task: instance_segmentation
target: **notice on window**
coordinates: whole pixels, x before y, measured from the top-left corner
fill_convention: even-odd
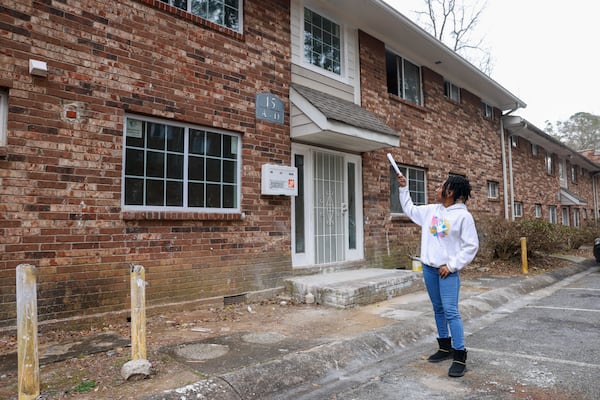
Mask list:
[[[142,138],[142,121],[133,119],[127,119],[126,134],[127,136],[135,138]]]

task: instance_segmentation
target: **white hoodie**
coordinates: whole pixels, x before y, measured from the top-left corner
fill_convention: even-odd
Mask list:
[[[421,263],[438,268],[445,264],[451,272],[459,271],[473,260],[477,253],[479,246],[477,233],[473,218],[464,203],[457,203],[447,208],[440,204],[414,206],[407,186],[399,188],[399,196],[403,211],[413,222],[421,226]]]

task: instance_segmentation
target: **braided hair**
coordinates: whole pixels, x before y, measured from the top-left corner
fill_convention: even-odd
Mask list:
[[[466,203],[469,197],[471,197],[471,186],[467,178],[460,176],[455,175],[451,175],[444,183],[442,187],[442,193],[445,198],[447,195],[447,191],[452,191],[453,197],[454,203],[461,198],[463,203]]]

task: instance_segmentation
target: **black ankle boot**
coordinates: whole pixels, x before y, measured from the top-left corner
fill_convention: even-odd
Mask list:
[[[435,363],[448,359],[452,358],[453,352],[451,345],[451,338],[437,338],[439,348],[437,352],[428,357],[427,361]]]
[[[449,370],[448,375],[451,377],[462,377],[465,373],[466,369],[467,349],[462,350],[458,350],[454,349],[453,352],[453,362]]]

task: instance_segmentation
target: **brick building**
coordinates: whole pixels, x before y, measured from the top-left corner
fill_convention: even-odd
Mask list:
[[[15,326],[15,269],[20,263],[37,266],[39,321],[57,321],[125,315],[128,307],[130,264],[144,265],[148,284],[146,299],[150,310],[257,293],[271,294],[287,276],[368,265],[397,267],[418,250],[416,228],[402,214],[386,153],[392,153],[411,182],[414,201],[425,203],[449,173],[469,176],[475,192],[470,207],[475,215],[513,215],[512,198],[528,216],[540,203],[543,213],[568,201],[577,203],[563,207],[585,209],[589,219],[597,208],[592,177],[599,167],[532,128],[518,130],[521,122],[512,120],[505,132],[501,115],[524,106],[523,102],[379,0],[246,0],[209,2],[142,0],[107,1],[71,0],[29,0],[0,6],[0,223],[2,257],[0,261],[0,327]],[[577,168],[577,184],[561,187],[556,172],[546,173],[545,149],[565,161],[564,168]],[[539,145],[540,155],[528,159],[525,142]],[[291,174],[281,182],[269,178],[268,172]],[[522,142],[513,147],[512,140],[520,135]]]

